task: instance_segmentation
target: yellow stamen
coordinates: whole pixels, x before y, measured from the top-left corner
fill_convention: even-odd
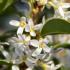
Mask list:
[[[26,26],[26,22],[22,21],[20,21],[20,25],[21,27],[25,27]]]
[[[39,47],[42,48],[43,48],[47,45],[43,42],[43,38],[38,39],[40,40],[40,44]]]
[[[34,8],[33,11],[34,14],[37,14],[39,10],[38,8]]]
[[[39,47],[40,45],[40,48],[43,48],[47,45],[44,43],[40,43]]]
[[[30,30],[30,32],[34,32],[34,29],[31,25]]]
[[[26,43],[26,41],[20,40],[21,41],[17,41],[17,43]]]

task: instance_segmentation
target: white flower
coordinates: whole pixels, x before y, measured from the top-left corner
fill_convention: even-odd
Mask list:
[[[30,36],[22,35],[18,35],[18,37],[13,37],[9,39],[8,40],[8,41],[10,45],[10,54],[9,52],[11,59],[10,57],[10,61],[14,64],[18,64],[22,63],[25,59],[24,58],[25,56],[30,54],[31,52],[29,48],[28,44],[30,40]],[[24,56],[24,51],[26,54]],[[13,49],[14,49],[14,50],[13,51]]]
[[[3,55],[7,60],[11,58],[10,54],[8,54],[10,53],[4,50],[2,52]]]
[[[28,44],[31,39],[31,37],[30,36],[26,36],[25,34],[23,35],[18,35],[18,39],[17,43],[21,44],[28,45]]]
[[[42,25],[43,24],[40,24],[34,25],[33,21],[30,17],[28,20],[28,23],[25,29],[26,32],[29,32],[31,36],[36,36],[36,32],[34,31],[39,31],[41,29]]]
[[[15,20],[11,20],[9,23],[11,25],[18,27],[17,34],[22,34],[24,30],[24,29],[26,26],[26,18],[25,17],[21,17],[20,21]]]
[[[26,61],[25,60],[25,64],[29,67],[25,70],[33,70],[34,66],[38,65],[37,64],[38,59],[36,58],[28,57]]]
[[[61,16],[61,17],[65,19],[66,18],[65,14],[65,10],[63,10],[70,7],[70,3],[64,3],[64,1],[62,0],[53,0],[48,2],[48,3],[54,7],[55,11],[55,17]]]
[[[13,65],[12,68],[12,70],[20,70],[18,66],[17,65]]]
[[[47,46],[47,42],[44,42],[47,40],[43,39],[38,40],[40,41],[36,40],[32,40],[30,41],[30,45],[32,45],[32,46],[37,48],[32,54],[32,56],[36,56],[40,55],[41,51],[43,50],[45,52],[49,53],[51,50],[52,49]]]
[[[45,59],[42,60],[39,60],[39,58],[36,58],[28,57],[26,61],[27,62],[25,62],[28,67],[26,70],[33,70],[36,65],[38,67],[39,66],[43,68],[44,70],[48,69],[46,70],[55,70],[59,69],[62,65],[63,64],[59,64],[55,65],[53,61],[52,61],[50,57],[49,61],[47,58],[46,60],[48,60],[48,61],[45,61]],[[46,56],[45,55],[45,57],[46,57]],[[42,57],[41,56],[41,58],[42,58]]]
[[[10,23],[12,25],[18,27],[17,34],[17,35],[21,34],[22,35],[25,28],[25,32],[29,32],[31,36],[36,36],[36,34],[35,30],[40,30],[42,26],[42,24],[34,25],[33,21],[30,17],[27,21],[27,24],[26,21],[25,17],[21,17],[21,20],[19,21],[15,20],[11,20]]]
[[[31,37],[32,36],[36,36],[36,34],[34,28],[34,24],[32,19],[30,19],[32,18],[28,19],[28,23],[25,29],[26,32],[30,32]]]
[[[34,25],[34,23],[32,19],[30,17],[28,20],[28,24],[26,26],[25,31],[30,33],[31,36],[36,36],[36,32],[34,31],[40,31],[40,29],[41,29],[43,24],[42,23],[40,24]]]

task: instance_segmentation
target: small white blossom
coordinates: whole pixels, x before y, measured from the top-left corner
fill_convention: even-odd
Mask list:
[[[13,65],[12,68],[12,70],[20,70],[18,66],[17,65]]]
[[[70,7],[70,3],[65,3],[64,1],[60,0],[54,0],[47,2],[55,8],[55,17],[59,17],[60,16],[64,19],[66,19],[67,16],[65,16],[65,12],[67,11],[63,10]]]
[[[9,23],[11,25],[18,27],[17,34],[22,34],[24,30],[24,29],[26,26],[26,18],[25,17],[21,17],[20,21],[15,20],[11,20]]]
[[[48,47],[45,41],[45,39],[40,39],[39,41],[37,40],[32,40],[30,41],[30,45],[32,45],[32,46],[37,48],[32,54],[32,56],[37,56],[41,53],[42,49],[43,51],[49,53],[51,50],[52,49]]]

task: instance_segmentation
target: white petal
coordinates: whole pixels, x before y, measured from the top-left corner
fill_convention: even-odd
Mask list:
[[[58,10],[60,15],[64,18],[64,12],[61,6],[58,8]]]
[[[50,48],[47,46],[43,48],[44,51],[50,53],[51,52],[51,48]]]
[[[30,41],[31,37],[29,36],[27,36],[25,40],[26,41]]]
[[[20,70],[18,66],[14,65],[12,66],[12,70]]]
[[[18,39],[22,41],[26,39],[26,36],[24,35],[18,35]]]
[[[2,51],[2,53],[6,59],[10,59],[10,55],[7,51],[3,50],[5,51]]]
[[[37,61],[38,60],[31,57],[26,59],[28,60],[25,62],[27,66],[32,68],[35,64]]]
[[[53,64],[53,63],[52,59],[51,61],[47,62],[47,64]]]
[[[30,42],[30,46],[31,45],[34,47],[39,47],[39,41],[37,40],[31,40]]]
[[[28,24],[25,28],[26,33],[27,32],[30,32],[30,26]]]
[[[70,11],[65,13],[65,17],[70,19]]]
[[[49,41],[46,37],[44,40],[45,45],[46,44],[50,43],[49,42]]]
[[[51,68],[50,66],[51,70],[56,70],[54,64],[51,64]]]
[[[43,58],[45,54],[40,54],[36,57],[39,59],[43,59]]]
[[[36,34],[33,30],[32,32],[30,32],[31,37],[32,36],[36,36]]]
[[[64,8],[69,8],[70,7],[70,3],[63,3],[65,4],[61,7]]]
[[[30,18],[28,21],[28,25],[33,26],[34,24],[32,19]]]
[[[24,28],[23,27],[19,27],[17,31],[17,33],[18,35],[23,33]]]
[[[32,54],[32,56],[36,57],[37,56],[41,53],[42,49],[43,48],[37,48]]]
[[[57,64],[55,68],[58,69],[62,67],[64,65],[62,64],[58,64],[58,66]]]
[[[44,25],[46,21],[44,20],[46,20],[44,15],[42,19],[42,24]]]
[[[39,25],[35,25],[34,28],[36,30],[40,30],[42,28],[43,24],[37,24]]]
[[[21,21],[25,21],[26,23],[26,17],[21,17],[20,19]]]
[[[9,23],[10,25],[15,26],[19,26],[20,24],[20,22],[16,20],[11,20]]]
[[[39,59],[35,59],[31,57],[30,57],[26,59],[28,60],[27,61],[31,63],[37,63],[35,62]]]
[[[25,70],[32,70],[32,68],[28,68]]]

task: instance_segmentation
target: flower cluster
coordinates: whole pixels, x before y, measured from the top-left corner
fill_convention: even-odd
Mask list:
[[[41,70],[43,68],[45,70],[55,70],[59,69],[62,65],[61,63],[57,64],[56,65],[52,59],[52,55],[53,55],[52,53],[53,47],[49,45],[48,45],[51,41],[52,43],[52,38],[50,41],[50,36],[48,36],[48,35],[43,38],[41,37],[40,32],[42,27],[46,20],[44,16],[42,18],[42,22],[38,24],[39,23],[33,24],[35,23],[33,17],[24,17],[24,16],[19,19],[21,20],[12,20],[8,23],[11,25],[17,27],[17,31],[15,35],[12,37],[7,39],[7,42],[3,43],[4,44],[9,45],[9,51],[4,50],[4,47],[2,46],[2,42],[0,46],[0,51],[1,51],[5,58],[4,62],[5,60],[7,63],[11,63],[12,65],[12,70],[20,70],[19,65],[23,63],[25,63],[27,67],[26,70],[34,70],[34,68],[39,68],[40,66]],[[64,3],[62,2],[64,1],[58,0],[48,0],[50,1],[44,0],[36,0],[38,3],[39,8],[38,6],[36,9],[38,8],[39,10],[41,4],[43,7],[42,6],[42,10],[46,4],[47,5],[49,9],[50,6],[53,6],[55,10],[54,18],[55,17],[62,17],[62,18],[67,20],[70,16],[70,15],[66,16],[66,15],[65,11],[66,12],[65,8],[69,8],[70,6],[70,4]],[[36,12],[34,8],[33,10],[33,14],[31,15],[35,16],[37,14],[35,14]],[[38,12],[39,14],[39,11]]]
[[[54,60],[51,60],[52,55],[51,50],[52,50],[52,46],[48,46],[48,44],[50,41],[48,36],[47,36],[44,38],[42,38],[38,32],[40,32],[41,28],[43,25],[44,24],[39,24],[35,25],[33,24],[33,20],[30,18],[21,17],[20,21],[12,20],[10,22],[11,25],[16,26],[18,27],[17,32],[17,36],[12,37],[8,39],[8,44],[10,47],[10,52],[5,51],[3,47],[3,45],[1,50],[2,52],[2,53],[6,59],[6,62],[14,64],[12,67],[12,70],[20,70],[18,66],[19,64],[24,63],[26,64],[28,68],[25,70],[33,70],[34,68],[34,67],[38,66],[43,68],[44,70],[48,69],[46,70],[56,70],[61,67],[61,64],[55,65],[53,61]]]

